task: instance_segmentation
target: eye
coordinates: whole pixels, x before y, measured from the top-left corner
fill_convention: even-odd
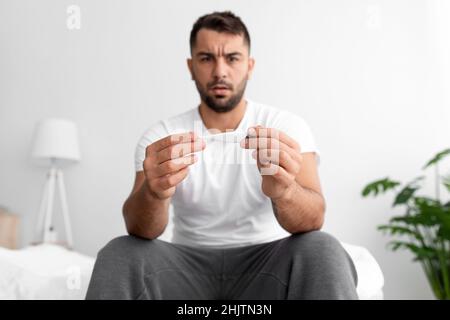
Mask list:
[[[240,60],[235,56],[230,56],[229,58],[228,56],[228,61],[233,62]]]
[[[200,58],[200,61],[203,62],[207,62],[211,60],[211,57],[207,56],[204,56]]]

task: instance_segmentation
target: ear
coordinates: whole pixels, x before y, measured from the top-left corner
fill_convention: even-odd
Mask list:
[[[247,80],[250,80],[253,73],[254,68],[255,64],[255,62],[254,58],[251,58],[251,56],[248,60],[248,73]]]
[[[189,71],[191,75],[191,79],[194,80],[193,73],[193,71],[192,58],[188,58],[187,60],[187,64]]]

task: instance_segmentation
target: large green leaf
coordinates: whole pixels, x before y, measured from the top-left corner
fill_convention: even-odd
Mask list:
[[[437,233],[438,239],[435,240],[439,240],[450,241],[450,229],[447,228],[443,226],[440,226]]]
[[[415,206],[414,211],[415,213],[409,216],[393,217],[390,222],[402,222],[408,225],[421,225],[427,227],[435,226],[439,226],[443,228],[442,235],[447,235],[446,230],[450,231],[450,207],[442,206],[439,201],[432,199],[424,197],[415,197],[414,200]]]
[[[448,149],[446,149],[438,153],[430,160],[424,165],[423,169],[425,169],[432,165],[433,165],[437,163],[443,159],[447,156],[450,155],[450,148]]]
[[[400,185],[400,182],[395,181],[391,180],[387,177],[386,178],[378,180],[375,181],[365,186],[362,192],[362,196],[365,197],[371,194],[375,196],[380,192],[385,192],[396,187],[396,186]]]
[[[402,241],[391,241],[388,245],[390,246],[392,251],[396,251],[399,249],[407,249],[409,250],[416,256],[417,260],[430,259],[436,259],[437,255],[437,252],[432,248],[419,246],[413,243]]]
[[[432,214],[436,215],[437,219],[440,222],[442,230],[449,233],[450,235],[450,211],[445,209],[441,207],[433,207],[435,208],[431,208],[430,211]]]
[[[398,205],[407,203],[411,198],[414,194],[420,187],[417,183],[425,178],[424,176],[420,176],[418,177],[417,177],[406,185],[397,195],[392,206],[394,206],[393,207]]]
[[[400,216],[394,217],[390,219],[390,223],[403,223],[407,225],[416,226],[420,226],[429,227],[434,226],[438,224],[438,221],[436,221],[436,218],[428,215],[420,214],[414,214],[416,215],[406,216]]]
[[[418,208],[427,207],[441,206],[440,202],[439,201],[429,197],[421,196],[417,196],[419,197],[414,197],[414,203]]]
[[[381,225],[377,227],[378,230],[387,232],[391,234],[392,235],[406,235],[411,236],[420,241],[424,240],[423,239],[423,236],[418,232],[410,228],[402,226],[394,225]]]
[[[398,205],[407,203],[409,200],[419,188],[420,187],[415,187],[407,186],[403,188],[397,195],[392,206],[394,206],[393,207]]]
[[[449,208],[444,205],[438,200],[433,199],[425,197],[414,197],[414,202],[417,208],[417,210],[422,211],[432,210],[433,212],[438,211],[446,213],[450,213],[450,212]]]

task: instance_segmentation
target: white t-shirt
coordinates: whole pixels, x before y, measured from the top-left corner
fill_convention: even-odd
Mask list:
[[[171,202],[173,206],[173,243],[195,246],[206,246],[224,248],[242,246],[273,241],[291,235],[281,227],[275,217],[270,199],[261,190],[262,177],[251,154],[253,150],[242,148],[239,144],[241,138],[235,143],[206,139],[206,148],[201,152],[197,152],[198,161],[190,166],[188,175],[177,187]],[[248,127],[260,125],[281,130],[298,142],[302,153],[315,152],[319,164],[319,152],[308,124],[300,117],[290,112],[253,102],[247,99],[247,107],[243,118],[236,129],[235,133],[244,132],[245,137]],[[146,131],[138,142],[135,155],[135,171],[142,171],[146,146],[171,134],[193,131],[202,136],[211,138],[212,134],[208,132],[202,121],[198,107],[186,112],[155,124]]]

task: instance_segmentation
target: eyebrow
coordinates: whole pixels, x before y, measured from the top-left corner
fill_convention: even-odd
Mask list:
[[[216,55],[210,52],[207,52],[201,51],[196,54],[196,56],[206,56],[213,57]],[[233,52],[225,54],[225,56],[229,57],[230,56],[240,56],[244,55],[240,52]]]

